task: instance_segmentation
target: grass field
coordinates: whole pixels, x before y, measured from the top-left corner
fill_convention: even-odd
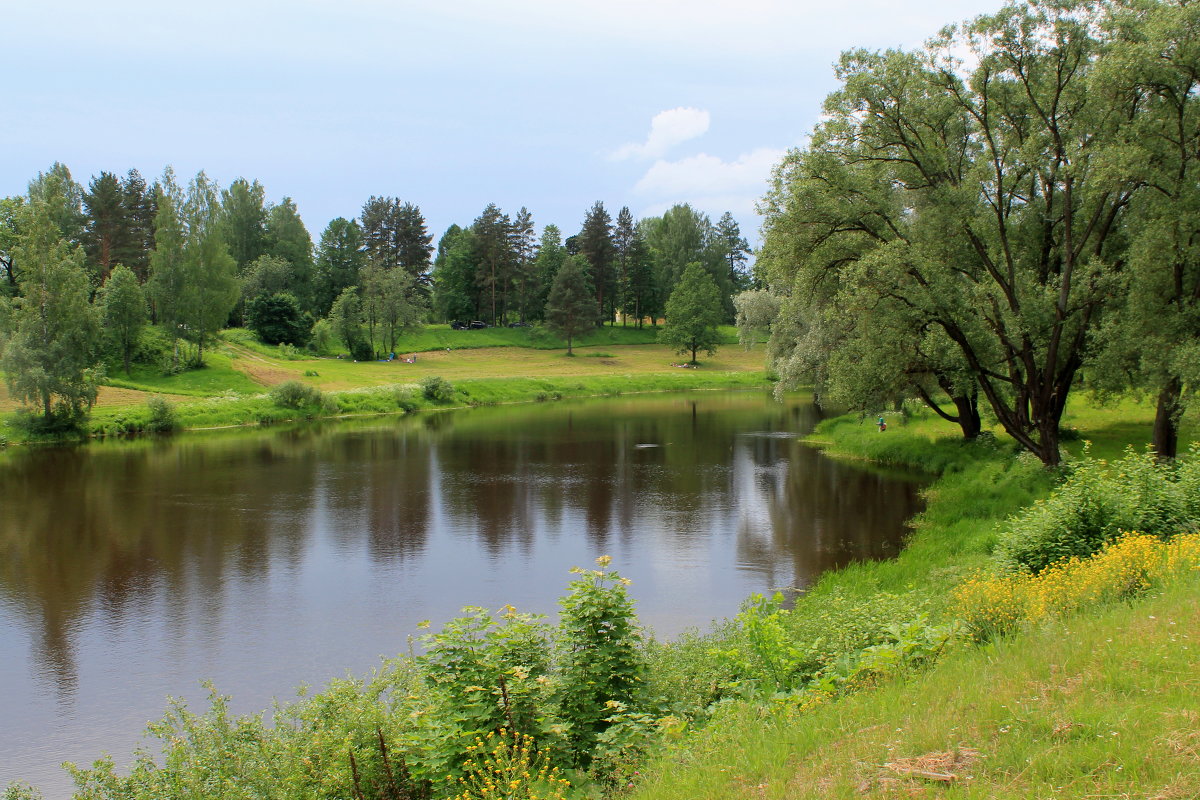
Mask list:
[[[451,405],[527,402],[562,397],[694,389],[762,387],[765,383],[763,346],[748,351],[737,344],[733,328],[722,329],[724,343],[714,357],[702,358],[696,369],[675,366],[683,358],[655,342],[654,329],[607,327],[583,338],[570,357],[560,342],[539,328],[508,328],[456,331],[444,326],[431,326],[397,344],[398,360],[355,363],[347,358],[310,356],[292,349],[263,345],[245,330],[228,331],[221,342],[206,351],[206,367],[168,376],[159,367],[137,364],[127,376],[122,369],[112,370],[100,392],[91,419],[90,432],[102,435],[142,431],[148,419],[147,399],[157,396],[176,404],[178,419],[185,428],[204,428],[345,415],[392,413],[433,405],[421,397],[417,385],[433,375],[451,382],[457,390]],[[292,380],[315,386],[330,398],[323,408],[279,409],[266,394],[271,388]],[[0,381],[0,414],[7,415],[0,432],[10,443],[37,439],[14,426],[12,413],[19,407]]]

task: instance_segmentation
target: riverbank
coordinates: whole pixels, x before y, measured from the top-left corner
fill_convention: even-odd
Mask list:
[[[786,618],[785,629],[797,639],[821,634],[820,622],[842,607],[888,607],[895,633],[843,663],[861,665],[891,652],[896,663],[875,671],[854,690],[832,682],[830,692],[808,689],[789,700],[759,698],[723,704],[706,726],[670,744],[643,768],[630,797],[641,799],[754,797],[795,798],[938,796],[961,798],[1106,796],[1180,798],[1200,794],[1197,754],[1200,702],[1193,689],[1200,676],[1194,632],[1200,622],[1200,570],[1192,568],[1183,579],[1111,606],[1096,605],[1077,615],[1058,616],[982,645],[947,642],[943,656],[932,668],[920,669],[921,656],[906,664],[905,646],[919,653],[920,638],[963,615],[954,591],[970,576],[993,568],[991,553],[1008,517],[1047,495],[1057,479],[1004,441],[963,442],[942,422],[923,415],[910,419],[896,416],[883,436],[870,423],[847,417],[825,422],[809,439],[832,455],[927,469],[938,475],[905,549],[895,561],[860,564],[826,575]],[[1070,449],[1109,457],[1148,440],[1153,409],[1129,401],[1116,410],[1074,402],[1066,423],[1079,431]],[[901,630],[911,618],[926,621]]]
[[[600,329],[570,357],[539,329],[453,331],[445,326],[433,326],[404,341],[400,357],[388,361],[358,362],[342,358],[303,357],[292,348],[264,346],[247,340],[244,331],[230,332],[206,357],[207,367],[166,375],[157,367],[136,364],[128,376],[119,370],[107,379],[82,435],[95,437],[127,435],[166,430],[210,429],[306,420],[407,413],[423,409],[518,403],[641,392],[755,388],[768,386],[761,347],[748,351],[735,343],[731,329],[724,332],[726,345],[695,368],[679,368],[678,357],[666,347],[652,343],[653,332],[632,328]],[[0,386],[0,441],[9,443],[52,442],[81,436],[36,434],[18,423],[15,403]],[[278,397],[273,390],[292,381],[314,390],[299,401]],[[449,392],[427,392],[424,384],[437,377],[449,384]]]

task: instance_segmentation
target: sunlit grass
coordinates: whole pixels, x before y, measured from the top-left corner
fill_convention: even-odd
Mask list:
[[[978,648],[959,649],[930,671],[907,683],[892,683],[801,712],[792,705],[731,707],[723,717],[644,770],[648,777],[632,797],[658,800],[743,797],[780,798],[1034,798],[1130,797],[1189,798],[1200,796],[1200,772],[1195,768],[1200,745],[1200,704],[1194,688],[1200,676],[1195,654],[1200,642],[1200,573],[1133,605],[1120,605]]]

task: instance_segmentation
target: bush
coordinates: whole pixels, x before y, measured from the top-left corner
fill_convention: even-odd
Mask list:
[[[1025,623],[1060,617],[1102,604],[1126,599],[1155,586],[1165,584],[1186,573],[1200,568],[1200,534],[1182,534],[1168,543],[1147,534],[1131,533],[1123,536],[1089,558],[1075,557],[1055,564],[1036,574],[1023,573],[997,576],[979,575],[964,582],[955,592],[954,604],[976,639],[982,641],[1013,631]]]
[[[645,660],[641,633],[632,602],[625,589],[629,582],[614,571],[606,571],[612,558],[604,555],[596,560],[597,570],[571,569],[581,576],[569,585],[570,593],[560,601],[562,611],[556,638],[559,672],[559,715],[569,723],[568,742],[576,763],[586,767],[595,753],[598,737],[611,727],[614,709],[639,711],[637,700],[644,698]]]
[[[419,386],[424,397],[431,402],[442,404],[452,402],[454,395],[454,388],[451,382],[437,376],[427,376],[421,380]]]
[[[287,408],[297,409],[322,404],[323,394],[319,389],[299,381],[291,380],[278,385],[271,390],[269,394],[272,401],[275,405]]]
[[[151,432],[160,433],[174,432],[180,428],[181,424],[173,404],[160,397],[152,397],[146,401],[149,412],[149,418],[144,429]]]
[[[294,296],[288,293],[270,294],[252,298],[246,305],[247,326],[266,344],[273,345],[288,343],[301,346],[307,342],[313,321],[301,311],[299,303]]]
[[[394,399],[398,408],[407,413],[415,411],[419,406],[413,395],[412,390],[408,388],[397,388],[394,392]]]
[[[1158,463],[1151,453],[1136,453],[1130,449],[1125,456],[1111,464],[1103,460],[1085,459],[1070,470],[1068,480],[1043,501],[1039,501],[1012,519],[1001,534],[996,553],[1001,566],[1007,569],[1038,572],[1059,561],[1090,556],[1118,538],[1123,531],[1136,531],[1165,538],[1181,532],[1195,529],[1200,520],[1200,461],[1194,447],[1187,458],[1171,463]]]

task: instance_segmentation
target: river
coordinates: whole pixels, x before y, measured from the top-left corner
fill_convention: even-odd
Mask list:
[[[300,684],[369,671],[382,657],[406,651],[421,619],[439,625],[467,604],[552,614],[574,567],[611,554],[614,568],[630,579],[640,618],[660,639],[734,614],[750,593],[805,588],[824,571],[855,560],[886,558],[898,553],[906,520],[919,509],[919,477],[835,461],[798,441],[818,420],[818,411],[803,398],[780,403],[759,392],[707,392],[496,407],[339,423],[51,448],[11,448],[0,457],[0,787],[21,778],[55,798],[70,796],[71,782],[59,762],[89,763],[106,751],[126,764],[147,722],[160,716],[170,695],[203,707],[202,680],[211,680],[239,712],[259,711]]]

